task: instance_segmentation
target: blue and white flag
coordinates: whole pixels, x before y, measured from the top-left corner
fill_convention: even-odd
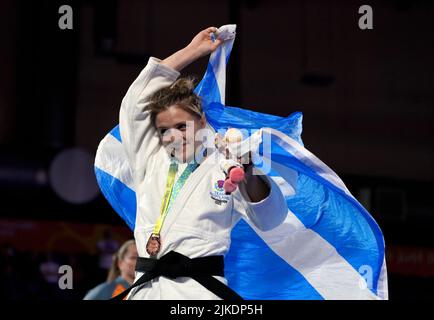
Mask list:
[[[270,231],[262,231],[242,218],[232,231],[230,249],[225,258],[225,273],[229,286],[246,299],[388,299],[387,278],[383,235],[376,222],[361,204],[353,197],[337,174],[304,147],[301,139],[302,125],[302,112],[295,112],[285,118],[234,107],[225,106],[225,93],[226,67],[235,38],[235,24],[219,28],[219,36],[226,40],[210,57],[205,75],[194,91],[202,97],[204,111],[208,122],[217,132],[232,127],[254,131],[260,129],[268,138],[268,147],[261,143],[259,154],[271,167],[269,175],[279,186],[286,199],[288,214],[284,222]],[[122,146],[118,125],[102,140],[98,148],[95,161],[96,178],[103,194],[118,214],[123,218],[130,228],[134,230],[136,211],[136,201],[131,172],[127,158]],[[292,189],[293,170],[298,172],[295,194]]]

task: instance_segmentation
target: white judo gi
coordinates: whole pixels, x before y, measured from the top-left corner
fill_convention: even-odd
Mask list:
[[[162,246],[157,258],[173,250],[191,258],[226,254],[230,246],[231,230],[242,216],[248,219],[261,230],[269,230],[283,222],[287,214],[288,210],[282,193],[274,181],[266,176],[261,176],[271,189],[270,194],[260,202],[252,203],[244,190],[238,190],[227,196],[222,189],[218,187],[217,180],[225,180],[225,175],[212,155],[207,157],[187,179],[167,215],[160,233]],[[150,58],[147,65],[130,87],[122,102],[120,113],[120,130],[122,142],[130,162],[135,186],[137,202],[136,220],[134,233],[139,257],[149,257],[145,247],[160,214],[160,208],[166,185],[170,160],[169,156],[161,143],[157,131],[151,123],[149,111],[145,110],[147,97],[159,89],[169,86],[179,77],[180,72],[161,64],[158,58]],[[128,299],[221,299],[190,277],[182,277],[171,279],[160,276],[132,290]],[[187,164],[181,164],[178,169],[177,179]],[[227,285],[225,277],[215,277]],[[136,272],[136,281],[143,273]],[[216,201],[215,198],[222,198],[228,201]]]

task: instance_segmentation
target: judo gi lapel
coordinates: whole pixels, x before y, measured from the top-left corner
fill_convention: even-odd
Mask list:
[[[162,238],[166,238],[169,231],[171,227],[176,220],[180,213],[183,209],[189,198],[193,193],[200,183],[204,176],[213,167],[215,159],[214,156],[215,156],[214,151],[192,172],[179,192],[177,197],[174,201],[167,215],[166,220],[161,230]]]

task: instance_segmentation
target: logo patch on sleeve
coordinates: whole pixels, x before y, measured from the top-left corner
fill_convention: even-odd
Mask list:
[[[231,196],[226,194],[223,188],[224,180],[218,180],[214,183],[213,187],[213,191],[210,192],[211,198],[215,200],[216,204],[222,205],[220,204],[225,203],[226,203],[230,200]]]

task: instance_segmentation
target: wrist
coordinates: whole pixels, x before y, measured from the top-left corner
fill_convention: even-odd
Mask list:
[[[194,61],[200,58],[202,55],[199,51],[199,50],[195,48],[190,44],[188,45],[182,49],[181,50],[185,56],[192,60],[193,61]]]
[[[185,67],[191,63],[196,59],[195,56],[194,52],[190,49],[186,47],[184,48],[179,50],[167,58],[162,61],[161,63],[170,67],[174,69],[179,72]]]

